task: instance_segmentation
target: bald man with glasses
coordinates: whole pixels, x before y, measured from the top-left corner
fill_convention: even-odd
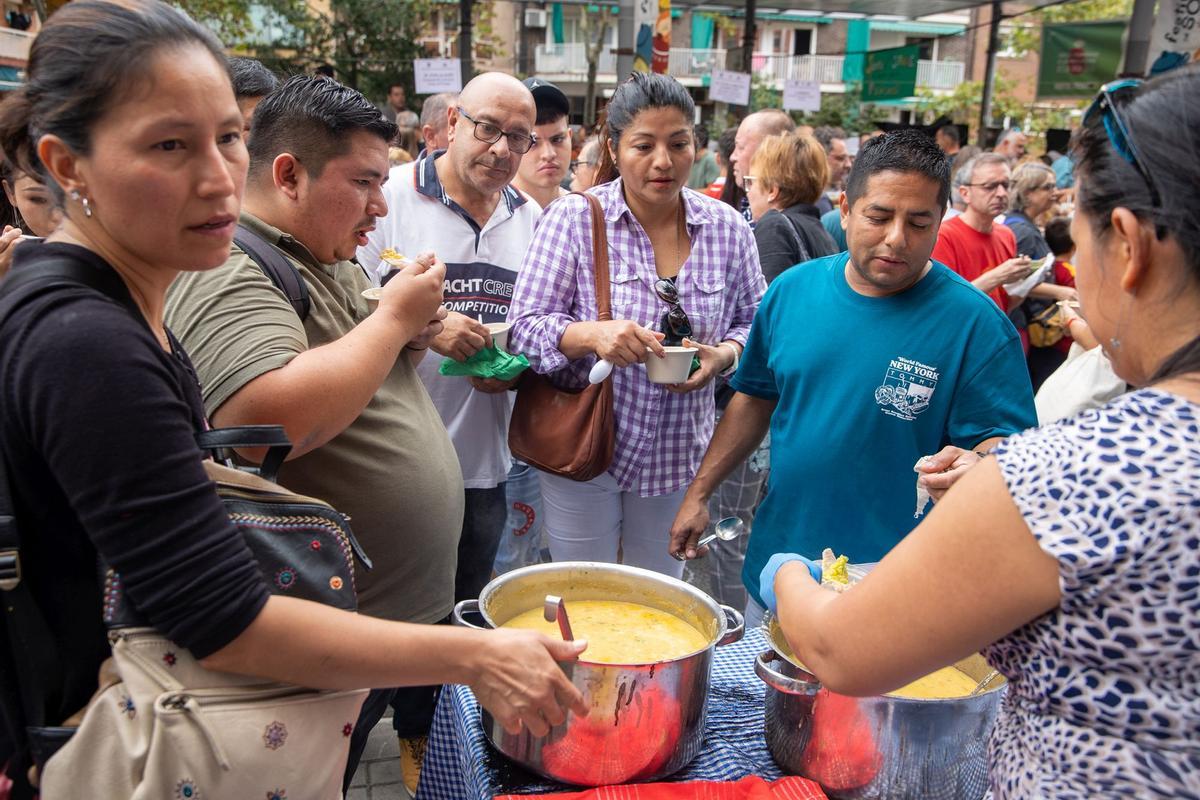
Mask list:
[[[358,261],[379,279],[386,279],[390,268],[380,262],[385,247],[411,257],[433,250],[446,265],[444,304],[448,312],[442,333],[436,337],[416,369],[449,434],[461,468],[465,496],[455,584],[455,600],[476,598],[489,579],[507,515],[505,483],[512,462],[506,441],[512,402],[507,382],[440,375],[439,368],[447,358],[462,362],[492,342],[486,323],[504,322],[515,281],[541,210],[511,185],[523,155],[534,146],[536,111],[533,94],[519,80],[503,73],[484,73],[468,83],[448,112],[448,147],[391,170],[384,194],[389,210],[358,250]],[[423,731],[398,727],[406,766],[420,758]],[[405,782],[415,787],[414,768],[405,768]],[[422,509],[413,507],[411,513],[420,517]]]

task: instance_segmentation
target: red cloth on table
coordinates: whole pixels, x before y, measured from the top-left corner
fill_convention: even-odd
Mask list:
[[[749,776],[735,782],[713,782],[697,781],[691,782],[635,784],[600,787],[579,792],[539,795],[562,800],[825,800],[826,796],[817,783],[800,777],[786,777],[769,783],[756,776]],[[530,795],[503,795],[495,800],[522,800]]]
[[[1075,271],[1073,265],[1060,259],[1055,261],[1053,266],[1055,284],[1075,288]],[[1055,346],[1059,351],[1066,353],[1069,352],[1073,340],[1069,335],[1065,335]]]
[[[968,281],[973,281],[987,271],[1016,256],[1016,241],[1011,229],[997,222],[989,233],[981,233],[966,223],[960,215],[945,221],[941,225],[932,258],[944,264]],[[1008,312],[1008,296],[1001,285],[988,293],[1004,313]]]

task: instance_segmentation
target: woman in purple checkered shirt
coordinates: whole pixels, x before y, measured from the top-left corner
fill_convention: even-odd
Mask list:
[[[713,378],[734,370],[765,286],[752,233],[744,219],[728,206],[685,188],[694,157],[692,100],[680,83],[666,76],[636,73],[618,88],[608,106],[599,183],[591,192],[599,199],[606,220],[613,320],[598,323],[591,252],[591,218],[584,198],[569,196],[556,201],[544,213],[519,273],[509,314],[513,350],[526,354],[537,373],[555,373],[563,385],[582,385],[597,357],[613,362],[616,437],[614,458],[607,473],[585,483],[541,473],[545,524],[553,559],[615,562],[620,549],[624,562],[679,577],[683,565],[668,553],[668,532],[686,487],[695,474],[714,427]],[[640,364],[661,354],[664,336],[681,337],[698,349],[699,366],[685,383],[665,387],[650,382]],[[664,278],[678,295],[677,308],[662,299]]]

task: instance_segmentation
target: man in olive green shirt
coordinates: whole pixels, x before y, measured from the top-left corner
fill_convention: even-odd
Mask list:
[[[307,286],[312,307],[304,320],[256,263],[235,246],[225,265],[212,271],[184,273],[168,293],[166,322],[183,343],[196,368],[212,425],[283,424],[295,447],[278,480],[292,490],[321,498],[351,517],[351,526],[375,568],[355,571],[360,612],[392,620],[430,624],[445,619],[452,609],[458,539],[463,517],[463,483],[457,456],[438,414],[414,369],[430,339],[440,331],[443,266],[428,258],[396,275],[383,289],[378,308],[372,313],[361,293],[372,285],[362,268],[350,261],[376,219],[387,212],[381,189],[388,174],[387,146],[396,129],[362,95],[326,79],[296,76],[262,102],[255,114],[242,224],[287,258]],[[368,697],[352,747],[347,779],[353,773],[365,736],[393,696],[390,689]],[[432,720],[433,689],[402,689],[414,699],[406,711],[419,734]]]

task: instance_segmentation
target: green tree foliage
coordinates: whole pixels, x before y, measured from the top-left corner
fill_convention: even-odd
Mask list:
[[[1023,15],[1015,21],[1006,41],[1007,48],[1019,56],[1040,50],[1042,24],[1047,23],[1094,21],[1121,19],[1128,19],[1132,16],[1133,0],[1078,0],[1036,11]]]

